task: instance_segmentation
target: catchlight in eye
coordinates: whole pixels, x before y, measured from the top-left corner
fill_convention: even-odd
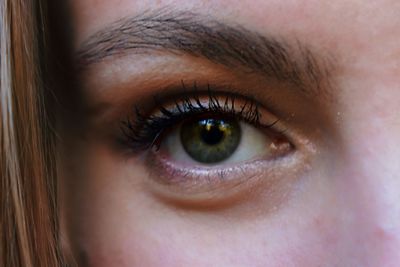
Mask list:
[[[238,121],[234,119],[220,119],[208,118],[206,119],[201,119],[193,120],[183,123],[180,130],[180,134],[181,142],[186,152],[195,160],[201,163],[212,164],[221,162],[227,159],[236,151],[241,139],[241,127]]]

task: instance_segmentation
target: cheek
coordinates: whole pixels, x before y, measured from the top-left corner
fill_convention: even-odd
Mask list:
[[[83,230],[77,254],[82,255],[82,266],[94,266],[98,267],[115,266],[243,266],[311,266],[321,265],[327,262],[336,262],[332,256],[338,252],[340,233],[336,223],[324,216],[297,224],[294,219],[285,223],[282,219],[270,220],[263,219],[256,222],[229,222],[210,216],[205,217],[185,214],[165,213],[161,212],[162,216],[151,214],[144,210],[137,210],[126,215],[107,212],[108,216],[98,219],[92,218],[90,225]]]
[[[108,240],[119,245],[116,247],[111,245],[107,248],[95,245],[88,251],[86,261],[88,266],[104,267],[109,266],[213,266],[314,266],[321,265],[327,262],[332,262],[326,252],[334,253],[335,243],[331,237],[321,240],[321,236],[301,236],[302,240],[293,237],[287,240],[267,240],[262,241],[259,237],[254,241],[250,236],[247,241],[242,241],[241,244],[234,244],[226,242],[231,238],[223,238],[207,245],[198,240],[184,237],[185,242],[178,242],[172,239],[159,242],[138,236],[132,240]],[[285,245],[274,245],[273,242],[280,243],[285,242]],[[265,235],[264,238],[269,239]]]

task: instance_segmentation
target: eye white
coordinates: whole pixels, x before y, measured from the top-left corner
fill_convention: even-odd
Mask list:
[[[260,130],[245,122],[240,122],[241,132],[242,133],[240,142],[237,148],[230,157],[223,161],[215,164],[207,164],[201,163],[193,159],[185,150],[180,137],[181,125],[168,134],[161,145],[163,150],[166,152],[170,160],[178,163],[190,165],[213,166],[234,164],[251,160],[262,157],[266,157],[273,153],[273,140]]]

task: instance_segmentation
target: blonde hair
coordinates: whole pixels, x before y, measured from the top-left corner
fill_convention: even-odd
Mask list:
[[[1,0],[0,5],[0,31],[1,36],[0,59],[0,194],[0,266],[7,267],[15,267],[19,266],[30,267],[36,266],[51,267],[61,266],[61,256],[58,239],[57,203],[55,169],[55,140],[52,128],[52,120],[48,107],[51,102],[51,93],[46,90],[47,82],[46,58],[47,28],[46,18],[47,8],[44,1],[34,0]]]

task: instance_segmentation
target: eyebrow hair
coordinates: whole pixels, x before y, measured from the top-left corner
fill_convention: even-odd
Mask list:
[[[203,16],[192,12],[174,12],[164,9],[155,11],[149,11],[131,18],[123,18],[113,23],[92,35],[85,41],[77,52],[77,62],[78,68],[85,68],[92,64],[98,63],[109,57],[130,54],[149,54],[156,51],[163,51],[179,55],[184,54],[205,58],[212,62],[234,69],[239,69],[247,73],[258,73],[268,78],[290,83],[298,87],[307,94],[318,95],[325,92],[323,84],[329,85],[328,79],[333,66],[329,60],[318,55],[308,47],[297,40],[293,46],[283,39],[262,35],[238,25],[229,25],[218,21],[212,18]]]

